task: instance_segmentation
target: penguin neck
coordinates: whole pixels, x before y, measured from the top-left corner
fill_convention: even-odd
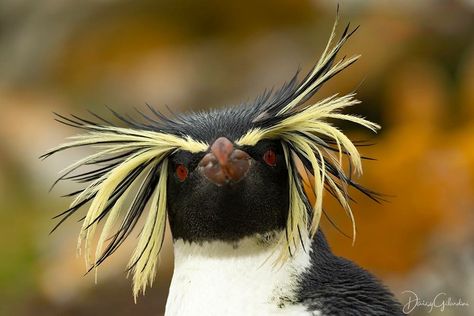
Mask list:
[[[295,295],[299,282],[298,276],[308,269],[310,265],[310,239],[307,237],[302,241],[308,245],[305,250],[300,247],[294,251],[293,255],[283,262],[278,262],[282,246],[278,242],[284,232],[280,231],[243,238],[235,242],[214,241],[194,242],[179,240],[174,240],[175,267],[166,308],[166,315],[186,315],[190,314],[225,315],[250,315],[254,314],[265,315],[264,308],[268,314],[286,313],[290,315],[292,310],[299,309],[296,313],[301,315],[302,310],[295,305]]]

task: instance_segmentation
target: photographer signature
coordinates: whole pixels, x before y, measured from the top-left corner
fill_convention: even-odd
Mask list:
[[[432,313],[433,309],[439,309],[442,313],[446,308],[455,307],[468,307],[469,303],[465,302],[460,298],[456,300],[451,297],[447,296],[447,294],[443,292],[439,293],[430,300],[420,299],[416,293],[410,290],[406,290],[401,293],[408,295],[408,300],[403,307],[403,313],[407,314],[411,313],[415,308],[420,307],[425,307],[428,309],[428,313]]]

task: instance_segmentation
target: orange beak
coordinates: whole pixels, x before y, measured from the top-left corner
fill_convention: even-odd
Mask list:
[[[235,183],[240,181],[247,173],[251,164],[250,156],[245,152],[239,149],[235,149],[231,141],[224,137],[219,137],[211,146],[211,152],[205,155],[199,163],[199,169],[208,180],[219,186],[223,185],[230,182]]]

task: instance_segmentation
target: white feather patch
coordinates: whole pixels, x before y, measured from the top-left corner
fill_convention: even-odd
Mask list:
[[[279,255],[277,239],[281,236],[275,236],[270,245],[255,237],[242,239],[239,243],[233,244],[220,241],[206,242],[201,244],[185,242],[181,239],[174,242],[175,262],[175,267],[166,308],[166,316],[189,315],[318,315],[307,311],[304,306],[293,303],[297,283],[297,276],[310,266],[310,254],[300,250],[280,266],[273,265]],[[309,240],[307,236],[303,242],[309,246]]]

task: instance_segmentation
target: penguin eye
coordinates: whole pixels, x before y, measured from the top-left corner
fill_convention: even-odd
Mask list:
[[[263,160],[264,160],[266,164],[273,167],[276,166],[277,161],[277,157],[275,152],[272,150],[270,149],[266,151],[263,156]]]
[[[178,164],[176,167],[176,175],[179,181],[181,182],[185,181],[188,176],[188,169],[182,164]]]

